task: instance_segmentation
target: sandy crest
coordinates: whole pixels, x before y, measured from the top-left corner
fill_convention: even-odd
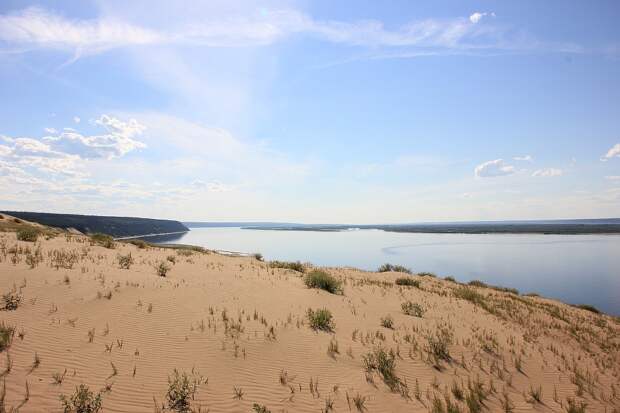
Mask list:
[[[595,314],[543,298],[518,296],[485,288],[473,288],[485,301],[481,304],[454,297],[460,285],[431,277],[419,277],[421,288],[397,286],[393,281],[404,274],[390,273],[377,274],[350,269],[326,269],[345,282],[342,296],[307,288],[300,272],[271,268],[251,257],[229,257],[211,253],[195,253],[184,257],[173,250],[156,248],[140,249],[133,245],[117,243],[114,250],[90,244],[86,236],[57,237],[32,243],[17,241],[14,233],[0,233],[0,293],[18,289],[24,298],[16,311],[0,311],[0,321],[17,329],[11,347],[0,354],[0,370],[6,370],[9,357],[13,367],[2,374],[6,385],[5,408],[21,406],[20,412],[62,412],[59,394],[69,395],[82,382],[95,391],[103,390],[103,412],[151,412],[165,401],[169,376],[175,368],[201,378],[193,405],[196,410],[215,412],[251,412],[253,403],[264,405],[274,412],[321,412],[332,399],[334,412],[357,411],[351,400],[358,394],[366,398],[365,407],[368,412],[430,411],[436,398],[445,407],[446,396],[465,413],[469,410],[465,401],[458,401],[451,389],[454,383],[466,391],[478,381],[486,397],[483,411],[502,411],[502,400],[505,393],[516,411],[566,411],[568,397],[587,403],[587,412],[620,412],[620,325],[617,318]],[[408,390],[392,392],[377,373],[366,375],[362,356],[379,347],[395,351],[396,374]],[[307,309],[325,307],[333,313],[336,326],[333,334],[310,330],[306,316]],[[449,349],[451,360],[436,362],[429,355],[429,339],[443,328],[453,336]],[[71,270],[52,267],[53,251],[72,251],[79,257]],[[421,318],[404,315],[400,304],[407,300],[420,304],[425,312]],[[157,276],[153,266],[171,255],[175,260],[166,278]],[[131,253],[136,263],[129,269],[119,269],[117,255]],[[30,269],[25,257],[39,247],[44,261]],[[394,319],[394,329],[382,327],[380,319],[388,314]],[[329,355],[327,350],[331,340],[337,341],[339,353]],[[541,387],[541,403],[532,400],[531,390]],[[54,385],[52,375],[65,373],[63,382]],[[234,398],[234,387],[244,391],[241,399]],[[286,385],[280,382],[281,373],[286,372]],[[88,333],[93,328],[95,337],[90,343]],[[35,353],[41,364],[33,368]],[[27,382],[30,396],[24,403]]]

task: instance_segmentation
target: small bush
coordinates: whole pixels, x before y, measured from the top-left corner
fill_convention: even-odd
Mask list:
[[[400,379],[396,374],[396,356],[391,349],[388,353],[382,348],[377,348],[363,356],[363,361],[366,371],[370,373],[377,372],[381,377],[386,385],[393,391],[400,391],[400,387],[404,385]]]
[[[574,307],[588,311],[596,314],[600,314],[602,312],[595,307],[591,305],[585,304],[578,304],[580,305],[575,305]]]
[[[400,265],[394,265],[389,263],[385,263],[387,264],[384,264],[378,268],[377,272],[398,272],[410,274],[412,273],[410,269]]]
[[[253,411],[256,413],[271,413],[271,409],[270,411],[266,406],[257,404],[258,403],[254,403],[253,406]]]
[[[156,272],[158,276],[162,277],[166,277],[169,270],[170,270],[170,266],[169,266],[164,262],[163,261],[158,263],[155,267]]]
[[[434,334],[429,334],[427,337],[428,346],[427,350],[429,354],[433,356],[437,364],[439,360],[451,361],[449,347],[452,343],[452,335],[448,329],[444,328],[438,328]]]
[[[23,228],[18,230],[16,234],[18,240],[22,241],[31,242],[36,242],[37,239],[40,233],[41,232],[37,229],[32,227],[27,227],[29,228]]]
[[[397,278],[395,282],[397,285],[406,286],[410,286],[418,288],[420,288],[420,281],[414,279],[410,277],[400,277],[402,278]]]
[[[134,262],[134,260],[130,252],[126,255],[117,254],[117,259],[119,266],[120,269],[129,269]]]
[[[262,254],[260,253],[255,253],[251,255],[257,260],[262,262],[263,260],[264,259]]]
[[[303,265],[298,261],[294,262],[278,261],[270,261],[268,265],[272,268],[279,268],[288,269],[303,273],[305,270]]]
[[[342,282],[337,279],[329,274],[323,271],[319,270],[314,270],[306,275],[304,279],[305,284],[309,288],[315,288],[324,290],[329,292],[333,294],[337,294],[342,292]]]
[[[586,413],[586,409],[587,405],[585,402],[581,401],[577,401],[573,398],[568,397],[570,398],[567,398],[567,404],[568,404],[566,408],[567,413]]]
[[[424,311],[420,305],[416,303],[414,303],[410,301],[406,301],[401,304],[401,308],[404,314],[417,317],[422,317],[424,313]]]
[[[469,282],[468,285],[475,287],[483,288],[487,288],[488,286],[487,284],[482,281],[478,280],[473,280]]]
[[[15,330],[15,328],[11,326],[8,326],[1,322],[0,327],[0,352],[1,352],[9,348],[12,342]]]
[[[167,408],[175,412],[186,413],[191,412],[190,402],[196,390],[196,381],[192,382],[186,372],[181,374],[175,369],[172,376],[169,376],[168,380],[169,386],[166,396]]]
[[[140,249],[144,249],[148,248],[149,244],[148,243],[144,241],[139,239],[134,239],[136,240],[130,240],[127,242],[133,245],[134,245]]]
[[[171,262],[172,264],[176,264],[176,256],[172,255],[169,255],[166,257],[167,261]]]
[[[335,326],[333,319],[332,312],[324,308],[315,310],[309,309],[307,311],[307,315],[310,326],[312,329],[317,330],[327,331],[329,332],[334,330]]]
[[[429,272],[420,272],[416,275],[423,277],[431,277],[435,278],[437,276],[433,273]]]
[[[110,235],[99,233],[95,233],[90,235],[91,244],[96,245],[102,246],[109,249],[114,249],[115,247],[114,239]]]
[[[63,405],[64,413],[98,413],[101,409],[102,402],[100,393],[95,394],[89,390],[88,386],[81,384],[76,390],[74,394],[69,397],[61,394],[60,399]]]
[[[445,280],[453,283],[457,283],[457,282],[454,277],[450,276],[447,276],[443,279]]]
[[[0,310],[11,311],[16,310],[19,306],[23,297],[22,295],[15,290],[9,292],[2,295],[2,298]]]
[[[387,316],[382,317],[380,321],[382,327],[388,328],[389,329],[393,329],[394,325],[394,323],[393,318],[389,315],[385,315]]]

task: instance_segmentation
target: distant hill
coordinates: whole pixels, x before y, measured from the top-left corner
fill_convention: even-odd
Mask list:
[[[1,211],[1,212],[18,218],[48,226],[65,229],[73,228],[85,234],[94,233],[105,233],[117,238],[120,237],[127,237],[151,234],[158,234],[190,231],[187,227],[178,221],[131,217],[94,216],[90,215],[61,214],[15,211]]]

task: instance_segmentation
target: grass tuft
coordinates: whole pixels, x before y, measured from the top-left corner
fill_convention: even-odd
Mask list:
[[[309,309],[307,311],[307,315],[309,323],[311,328],[315,330],[320,330],[329,332],[334,331],[335,325],[331,311],[324,308],[315,310]]]
[[[399,265],[395,265],[388,263],[382,265],[378,268],[377,272],[398,272],[410,274],[412,273],[410,269],[406,267]]]
[[[326,272],[321,270],[314,270],[307,274],[304,279],[304,282],[308,288],[314,288],[321,289],[333,294],[337,294],[342,293],[342,282]]]
[[[395,283],[398,285],[405,286],[410,286],[418,288],[420,288],[420,281],[414,279],[410,277],[401,277],[396,279]]]
[[[414,303],[410,301],[406,301],[401,304],[401,308],[404,314],[417,317],[422,317],[424,313],[424,311],[420,305],[416,303]]]
[[[96,394],[89,390],[88,386],[81,384],[76,390],[74,394],[68,397],[64,395],[59,396],[62,403],[64,413],[96,413],[100,411],[102,406],[101,393]]]
[[[303,273],[305,270],[304,266],[298,261],[294,262],[278,261],[270,261],[268,265],[272,268],[279,268],[288,269]]]
[[[22,241],[31,242],[36,242],[40,233],[41,232],[37,229],[32,227],[28,227],[26,228],[22,228],[18,230],[17,229],[16,235],[18,240]]]

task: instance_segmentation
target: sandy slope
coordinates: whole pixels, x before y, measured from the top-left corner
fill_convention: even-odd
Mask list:
[[[481,305],[452,296],[459,285],[430,277],[420,277],[421,288],[395,286],[393,282],[401,273],[374,274],[351,269],[328,269],[345,281],[343,296],[306,288],[301,274],[291,270],[273,269],[254,259],[199,253],[183,256],[170,249],[139,249],[133,245],[117,243],[115,250],[91,245],[84,236],[59,237],[34,243],[16,241],[15,233],[0,233],[0,292],[19,290],[24,297],[17,311],[0,311],[0,319],[17,330],[10,349],[0,354],[0,369],[5,370],[8,353],[13,367],[4,374],[7,407],[21,405],[20,412],[61,412],[59,394],[71,394],[77,384],[85,383],[95,391],[111,386],[103,395],[103,412],[153,412],[155,398],[161,406],[168,386],[167,377],[175,368],[205,378],[195,394],[194,408],[214,412],[251,412],[253,403],[261,403],[274,412],[320,412],[328,398],[334,401],[334,412],[357,411],[346,399],[361,394],[368,412],[430,411],[436,395],[444,404],[445,394],[455,403],[451,387],[455,382],[466,389],[478,380],[487,395],[484,411],[500,411],[504,391],[517,411],[565,411],[568,396],[587,402],[587,411],[620,411],[620,325],[618,320],[536,297],[520,297],[484,288],[474,289],[485,298]],[[407,384],[409,396],[390,391],[377,374],[366,375],[361,357],[378,346],[396,352],[396,374]],[[435,363],[428,353],[428,339],[443,326],[454,337],[449,349],[452,360]],[[305,315],[307,308],[327,307],[335,315],[335,334],[315,332],[308,327]],[[52,268],[52,253],[61,250],[75,252],[79,257],[72,269]],[[400,306],[406,299],[420,304],[426,311],[422,318],[404,315]],[[171,254],[177,259],[166,278],[156,276],[154,265]],[[131,252],[136,263],[128,270],[118,268],[117,255]],[[43,261],[32,269],[26,262],[26,256],[40,246]],[[379,319],[389,313],[394,319],[394,330],[382,327]],[[529,392],[542,385],[542,403],[532,402]],[[331,339],[337,340],[339,354],[326,354]],[[53,384],[52,374],[67,371],[61,384]],[[233,398],[234,386],[244,391],[241,400]],[[286,386],[279,381],[282,370],[289,374]],[[310,381],[318,380],[318,391],[310,391]],[[40,357],[40,365],[33,369],[35,353]],[[464,401],[456,401],[464,413],[468,411]],[[241,323],[238,335],[229,326]],[[26,382],[29,388],[29,399],[24,403]],[[517,359],[522,361],[522,372],[516,371]],[[88,331],[94,329],[94,340],[89,342]],[[228,331],[221,315],[226,312]],[[270,326],[276,336],[269,338]]]

